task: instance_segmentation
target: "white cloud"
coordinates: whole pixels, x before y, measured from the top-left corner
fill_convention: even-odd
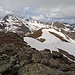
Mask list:
[[[2,7],[0,7],[0,11],[3,11]]]
[[[0,17],[2,17],[7,14],[14,14],[20,17],[24,17],[38,19],[36,18],[41,19],[50,20],[50,18],[55,18],[53,17],[58,18],[62,18],[67,17],[65,18],[69,17],[70,18],[75,17],[75,0],[0,0]],[[41,15],[43,16],[40,16]]]
[[[75,17],[75,6],[70,6],[66,7],[61,9],[63,10],[61,10],[65,16],[70,17]]]
[[[40,16],[32,16],[32,19],[37,20],[43,20],[44,18],[44,16],[42,15],[38,15]]]
[[[13,14],[13,12],[11,11],[5,11],[5,14]]]

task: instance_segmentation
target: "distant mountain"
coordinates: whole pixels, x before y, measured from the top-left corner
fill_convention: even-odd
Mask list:
[[[75,31],[75,25],[73,24],[74,25],[70,24],[61,22],[56,21],[58,22],[42,22],[34,20],[26,19],[21,19],[15,16],[16,15],[11,15],[9,14],[5,16],[0,22],[0,31],[7,32],[12,32],[22,34],[22,33],[25,34],[29,32],[31,32],[37,30],[41,28],[49,28],[51,26],[55,27],[53,28],[58,28],[64,30],[68,30],[69,33],[70,31],[73,32]],[[72,25],[72,26],[71,27],[71,25]],[[67,34],[68,34],[68,33],[67,32]],[[70,36],[70,35],[69,34],[69,36]]]
[[[21,20],[13,15],[7,14],[9,15],[6,15],[0,23],[0,24],[2,27],[1,26],[2,31],[8,32],[12,32],[20,34],[23,34],[27,32],[30,32],[29,28],[28,28],[23,24]]]

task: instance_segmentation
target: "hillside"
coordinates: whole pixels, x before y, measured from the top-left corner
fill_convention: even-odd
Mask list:
[[[55,75],[53,74],[58,75],[74,75],[75,73],[75,62],[69,59],[68,57],[72,57],[74,60],[75,58],[71,56],[67,56],[66,58],[65,54],[66,54],[70,55],[68,53],[60,49],[58,50],[61,52],[53,51],[52,52],[48,49],[44,49],[43,51],[40,51],[30,47],[31,46],[27,45],[27,43],[23,41],[23,39],[21,37],[14,33],[9,32],[7,33],[3,33],[0,37],[0,75]]]

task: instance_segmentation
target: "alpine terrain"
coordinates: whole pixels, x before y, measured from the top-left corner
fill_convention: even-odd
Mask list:
[[[0,21],[0,75],[75,75],[75,26],[74,24],[70,24],[62,22],[57,22],[59,21],[53,22],[42,22],[34,20],[28,19],[21,19],[13,15],[8,14],[1,20]]]

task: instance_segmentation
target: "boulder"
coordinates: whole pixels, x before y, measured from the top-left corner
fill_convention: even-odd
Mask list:
[[[46,66],[41,64],[36,63],[34,64],[30,64],[23,67],[19,69],[18,74],[19,75],[65,75],[62,71],[54,69],[52,69]]]

